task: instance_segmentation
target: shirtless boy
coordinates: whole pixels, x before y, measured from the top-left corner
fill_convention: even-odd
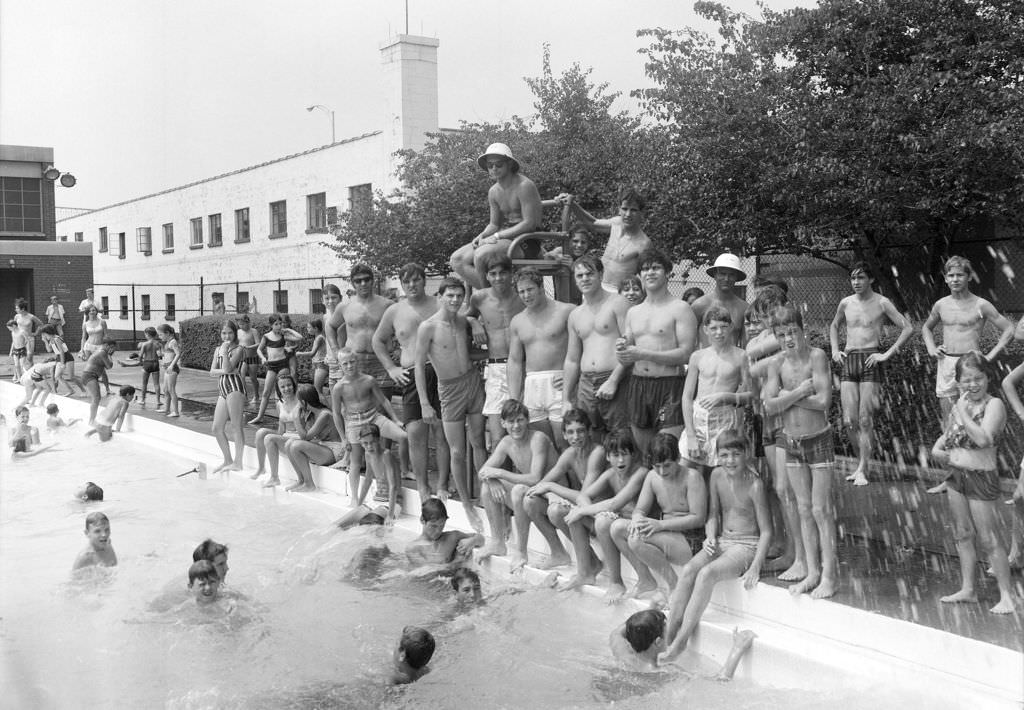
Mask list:
[[[623,279],[636,274],[641,266],[641,255],[653,245],[643,229],[645,220],[645,199],[634,189],[626,189],[619,197],[619,211],[617,216],[609,219],[598,219],[581,208],[572,195],[560,195],[558,199],[569,204],[575,218],[581,223],[595,231],[610,234],[601,260],[605,266],[602,278],[602,287],[611,294],[617,293],[620,284]]]
[[[583,303],[571,311],[568,321],[568,346],[564,364],[563,409],[578,408],[586,412],[598,436],[629,426],[629,416],[625,409],[625,387],[620,385],[628,369],[615,358],[615,343],[621,335],[619,323],[624,322],[629,303],[623,298],[608,293],[600,286],[604,265],[591,253],[578,258],[573,267],[573,274],[576,285],[583,298]]]
[[[613,655],[626,669],[634,671],[655,671],[658,667],[658,657],[666,648],[665,636],[666,616],[661,610],[647,609],[632,614],[624,624],[614,630],[610,635],[609,642]]]
[[[842,366],[840,391],[844,423],[849,439],[858,455],[858,467],[845,479],[857,486],[868,485],[869,458],[872,451],[874,417],[880,405],[879,391],[884,375],[882,364],[890,359],[910,336],[913,330],[911,323],[900,313],[889,299],[873,292],[874,276],[866,262],[857,262],[851,266],[849,274],[854,294],[842,299],[830,327],[832,359]],[[882,327],[886,319],[902,330],[897,339],[884,353],[880,349]],[[839,348],[839,329],[844,321],[846,325],[846,342],[844,350]]]
[[[359,505],[347,512],[332,524],[344,530],[355,525],[366,525],[375,524],[392,526],[401,511],[399,497],[402,487],[391,457],[386,456],[386,451],[382,445],[380,430],[375,424],[364,424],[360,430],[360,444],[363,450],[367,467],[367,473],[358,496]],[[368,494],[370,485],[375,479],[376,483],[372,508],[363,502]]]
[[[120,432],[130,404],[134,397],[136,390],[131,385],[121,387],[116,398],[110,400],[100,413],[96,416],[91,428],[83,434],[87,437],[95,433],[98,435],[99,440],[105,442],[111,440],[113,431]]]
[[[725,309],[731,314],[731,323],[730,336],[731,344],[742,347],[745,342],[744,317],[748,304],[734,292],[734,285],[745,280],[746,274],[742,271],[739,258],[731,253],[723,253],[716,260],[713,266],[707,269],[707,273],[715,279],[715,288],[708,294],[700,296],[692,305],[697,321],[703,322],[704,314],[711,308],[717,306]],[[699,335],[701,345],[706,347],[709,343],[707,334],[702,330]]]
[[[446,490],[450,467],[450,453],[439,421],[428,424],[423,421],[415,370],[416,342],[419,325],[438,310],[438,301],[425,293],[425,271],[421,265],[409,262],[399,271],[399,278],[407,298],[393,304],[386,310],[373,336],[373,349],[379,362],[402,392],[402,419],[408,435],[410,462],[421,500],[425,501],[431,496],[427,477],[428,443],[432,433],[435,441],[439,494]],[[425,369],[427,380],[426,387],[431,406],[436,410],[440,409],[437,386],[437,377],[431,362],[426,362]],[[400,364],[396,365],[388,352],[392,338],[396,338],[401,349]]]
[[[828,421],[832,384],[827,354],[808,343],[799,311],[789,304],[774,311],[771,324],[784,354],[781,362],[773,360],[766,377],[765,408],[768,415],[781,413],[783,418],[782,431],[786,453],[786,474],[796,497],[805,552],[806,578],[789,588],[795,594],[810,592],[813,599],[831,597],[837,589],[836,529],[832,485],[834,462],[832,431]]]
[[[992,361],[1009,342],[1013,335],[1013,325],[1011,321],[999,313],[989,301],[970,292],[970,282],[976,275],[969,260],[960,256],[953,256],[946,261],[943,268],[943,276],[951,294],[940,299],[935,303],[922,327],[922,336],[929,355],[937,359],[937,373],[936,394],[939,399],[943,423],[948,419],[950,411],[960,395],[955,378],[955,366],[959,357],[969,352],[980,349],[980,339],[986,323],[991,322],[1001,333],[996,345],[985,355],[985,360]],[[942,344],[936,346],[934,329],[937,325],[942,327]]]
[[[653,439],[650,457],[651,467],[646,476],[634,510],[629,528],[629,545],[636,556],[665,581],[668,594],[677,586],[677,576],[672,565],[682,566],[688,562],[699,547],[707,515],[708,489],[700,472],[692,468],[686,469],[678,461],[677,454],[680,442],[670,433],[660,433]],[[660,516],[654,516],[655,507],[660,510]]]
[[[38,428],[29,424],[30,418],[30,412],[28,407],[23,404],[15,408],[15,423],[9,430],[8,443],[12,452],[12,458],[27,458],[38,454],[52,447],[53,443],[39,448],[40,438]],[[33,450],[33,446],[39,447]]]
[[[361,263],[352,267],[350,278],[356,292],[348,302],[338,304],[325,320],[325,337],[329,351],[336,353],[343,347],[349,348],[355,355],[359,363],[360,372],[373,376],[384,395],[389,398],[393,394],[395,385],[380,362],[373,348],[373,336],[386,311],[394,302],[373,292],[374,272],[369,265]]]
[[[756,587],[768,551],[771,525],[763,484],[751,465],[747,440],[738,431],[729,429],[717,439],[717,449],[720,465],[712,472],[710,490],[710,505],[703,548],[686,564],[672,593],[666,637],[670,644],[664,660],[673,659],[681,653],[697,628],[717,582],[741,576],[745,589]],[[748,648],[752,635],[745,644]]]
[[[100,512],[89,513],[85,520],[85,533],[88,543],[84,550],[78,555],[73,565],[73,571],[90,566],[117,566],[117,556],[110,542],[110,522],[106,515]]]
[[[26,354],[25,358],[29,366],[33,363],[33,359],[36,331],[45,325],[38,317],[28,311],[28,301],[22,297],[15,300],[15,314],[14,319],[19,329],[25,337],[26,341]]]
[[[398,421],[390,402],[384,395],[373,376],[360,372],[358,359],[355,353],[346,347],[337,352],[342,378],[331,391],[331,408],[335,426],[339,432],[343,432],[350,447],[349,490],[354,508],[360,506],[368,486],[364,487],[364,494],[359,497],[359,477],[365,455],[359,438],[363,426],[371,423],[376,425],[383,437],[396,441],[406,438],[406,433]]]
[[[704,312],[702,323],[703,338],[710,344],[693,353],[690,358],[682,399],[682,412],[685,424],[679,454],[692,466],[706,476],[717,463],[715,457],[715,442],[719,434],[728,429],[743,430],[744,408],[751,400],[749,370],[745,350],[736,346],[731,336],[733,327],[731,313],[721,306],[713,305]]]
[[[515,276],[516,290],[525,307],[524,311],[513,317],[510,324],[510,335],[508,373],[510,398],[524,402],[530,412],[530,425],[548,435],[560,452],[565,445],[561,435],[563,370],[568,344],[568,318],[573,309],[573,305],[553,300],[545,293],[542,276],[537,270],[528,267],[519,270]]]
[[[683,388],[682,369],[689,359],[697,340],[697,321],[690,306],[674,298],[668,291],[668,282],[672,266],[667,256],[652,248],[640,256],[641,275],[647,294],[645,301],[627,310],[623,337],[616,342],[616,354],[620,363],[633,368],[629,379],[626,398],[633,434],[641,451],[648,451],[650,441],[658,430],[684,424],[681,402]]]
[[[406,549],[406,555],[411,564],[416,567],[428,564],[439,564],[444,565],[453,564],[460,565],[462,561],[468,560],[473,549],[484,544],[484,537],[478,533],[469,533],[456,530],[444,530],[448,517],[444,502],[435,498],[430,498],[423,503],[421,509],[421,519],[422,529],[421,536],[412,542]]]
[[[630,519],[648,471],[642,464],[635,442],[627,429],[607,434],[604,443],[605,453],[609,466],[593,483],[583,489],[577,499],[578,505],[570,510],[565,519],[572,533],[575,550],[589,544],[590,529],[594,530],[601,548],[603,562],[610,579],[605,599],[615,602],[627,595],[621,571],[621,556],[625,556],[637,573],[638,581],[629,596],[636,596],[654,591],[658,586],[648,567],[633,552],[628,542]]]
[[[542,207],[539,193],[533,181],[520,173],[520,164],[514,157],[509,147],[502,143],[493,143],[478,159],[478,164],[496,182],[488,191],[488,202],[490,213],[489,223],[471,242],[456,250],[451,256],[451,269],[474,289],[486,287],[485,277],[486,259],[493,253],[507,254],[511,241],[521,235],[540,230]]]
[[[603,446],[597,445],[593,440],[589,417],[583,410],[573,409],[566,414],[562,421],[563,433],[567,446],[554,465],[541,480],[526,491],[525,508],[531,519],[536,521],[538,516],[545,515],[553,526],[576,544],[577,573],[563,589],[574,589],[585,584],[593,584],[601,565],[586,536],[573,537],[565,519],[572,506],[578,503],[580,492],[595,481],[604,468],[605,458]]]
[[[482,411],[487,420],[492,449],[504,435],[500,419],[501,407],[509,397],[507,367],[510,337],[509,329],[512,318],[526,308],[513,287],[511,259],[505,254],[494,253],[484,261],[489,288],[477,290],[471,296],[467,315],[472,327],[474,344],[478,347],[486,347],[488,355],[484,372],[486,400]]]
[[[441,422],[450,451],[450,467],[463,508],[472,527],[480,533],[483,527],[480,517],[473,505],[467,461],[467,432],[476,465],[486,459],[483,430],[484,422],[481,412],[484,401],[483,384],[470,354],[470,326],[465,316],[459,313],[465,297],[465,286],[459,279],[447,278],[441,281],[438,293],[441,301],[440,309],[419,325],[416,339],[415,378],[423,420],[429,424],[435,422],[439,414],[430,403],[426,365],[431,362],[437,375]]]
[[[14,371],[12,381],[18,382],[30,365],[28,357],[28,340],[23,331],[20,329],[16,320],[12,318],[5,324],[11,335],[11,347],[9,353],[13,366]]]
[[[539,482],[554,464],[558,456],[548,435],[529,428],[529,409],[521,402],[510,398],[503,406],[501,414],[502,424],[507,432],[478,472],[482,482],[481,498],[486,510],[491,531],[491,540],[480,556],[481,561],[489,556],[506,554],[506,508],[511,509],[516,526],[516,547],[510,559],[511,572],[518,572],[528,562],[527,549],[531,517],[548,544],[550,553],[544,569],[567,564],[570,559],[558,537],[557,531],[546,515],[546,507],[533,502],[535,516],[531,516],[523,506],[528,489]],[[512,461],[512,471],[503,467],[506,458]]]

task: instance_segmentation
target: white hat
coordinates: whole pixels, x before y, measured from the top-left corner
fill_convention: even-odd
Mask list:
[[[739,257],[731,253],[726,252],[720,255],[715,261],[713,266],[707,269],[707,273],[714,278],[716,269],[729,269],[737,273],[737,283],[744,281],[747,275],[741,267],[741,263]]]
[[[487,149],[478,159],[478,164],[482,169],[487,170],[486,158],[491,155],[501,156],[509,160],[513,165],[513,171],[519,170],[519,163],[513,155],[509,147],[503,143],[492,143]]]

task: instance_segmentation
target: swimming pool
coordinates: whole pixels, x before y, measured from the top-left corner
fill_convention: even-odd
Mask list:
[[[164,445],[170,440],[177,453],[154,448],[143,433],[116,435],[110,444],[81,439],[81,430],[61,433],[53,450],[23,462],[3,460],[0,481],[0,618],[0,682],[5,690],[4,707],[168,707],[177,708],[310,707],[537,707],[665,707],[698,702],[701,708],[822,707],[825,703],[875,709],[909,701],[928,707],[964,707],[962,695],[928,698],[911,676],[906,687],[888,681],[881,697],[877,677],[840,669],[850,661],[808,634],[781,633],[789,648],[771,639],[770,621],[759,621],[763,637],[733,683],[725,686],[700,677],[718,668],[714,661],[691,654],[686,663],[696,673],[644,678],[612,671],[606,637],[633,609],[609,609],[592,597],[535,589],[497,596],[480,616],[452,624],[441,622],[448,594],[436,585],[395,582],[364,590],[342,578],[344,565],[369,533],[336,533],[327,527],[339,510],[310,502],[332,498],[265,492],[243,476],[175,477],[195,465],[194,452],[173,443],[180,437],[172,426],[159,424]],[[184,589],[193,547],[207,536],[231,546],[228,588],[245,596],[232,616],[202,616],[189,603],[169,612],[153,612],[148,605],[171,585]],[[432,673],[411,687],[382,691],[358,679],[386,662],[403,625],[435,623],[438,642]],[[119,567],[70,583],[70,564],[85,542],[82,520],[93,509],[109,514]],[[106,490],[106,502],[87,505],[71,500],[73,490],[90,479]],[[397,551],[412,534],[408,518],[386,540]],[[721,608],[709,612],[710,623],[728,629],[735,619]],[[821,625],[829,605],[810,605],[799,611]],[[484,591],[508,585],[496,563]],[[0,408],[9,413],[15,389],[0,388]],[[714,628],[701,630],[703,649],[713,648]],[[61,401],[66,417],[78,403]],[[776,604],[767,589],[764,604]]]

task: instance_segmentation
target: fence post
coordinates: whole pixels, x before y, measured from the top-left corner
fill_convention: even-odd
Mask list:
[[[279,294],[281,290],[281,279],[277,279],[277,291],[274,295],[273,300],[273,306],[274,310],[271,312],[278,313],[278,303],[277,299]]]
[[[132,311],[133,341],[137,341],[138,339],[136,323],[136,301],[135,284],[131,283],[131,303]]]
[[[204,280],[201,275],[199,283],[199,316],[204,316]]]
[[[238,299],[239,293],[239,282],[235,282],[236,291],[235,304],[236,310],[236,314],[239,313],[239,297]],[[248,310],[246,307],[246,313]]]

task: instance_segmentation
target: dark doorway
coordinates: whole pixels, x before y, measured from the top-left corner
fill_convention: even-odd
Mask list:
[[[33,269],[3,269],[0,280],[0,313],[3,317],[2,321],[4,324],[13,317],[15,312],[14,301],[18,298],[25,298],[29,303],[29,311],[43,319],[35,310],[33,283]],[[4,326],[0,332],[0,351],[4,354],[10,351],[11,343],[11,335],[9,330]]]

